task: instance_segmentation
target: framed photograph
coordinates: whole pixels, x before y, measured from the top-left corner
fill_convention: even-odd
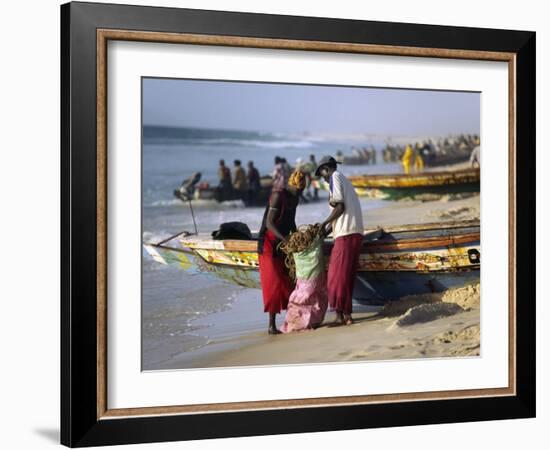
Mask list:
[[[76,2],[61,5],[62,278],[61,319],[61,443],[74,447],[535,417],[535,36],[533,32],[102,4]]]

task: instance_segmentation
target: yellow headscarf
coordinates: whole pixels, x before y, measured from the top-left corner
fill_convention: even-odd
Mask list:
[[[289,187],[293,187],[299,190],[301,190],[305,189],[306,185],[306,180],[305,175],[302,171],[298,170],[295,170],[290,176],[288,182]]]

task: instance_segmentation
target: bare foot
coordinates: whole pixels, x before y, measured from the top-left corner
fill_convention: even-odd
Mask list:
[[[344,315],[344,321],[345,325],[352,325],[354,323],[352,318],[351,315]]]
[[[329,324],[328,327],[335,327],[344,325],[344,323],[345,323],[343,318],[337,317],[334,321]]]
[[[282,332],[275,327],[269,327],[268,330],[268,334],[273,335],[282,334]]]

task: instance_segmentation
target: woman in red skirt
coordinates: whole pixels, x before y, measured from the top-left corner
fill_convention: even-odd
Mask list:
[[[264,312],[269,313],[268,334],[277,334],[281,332],[277,329],[275,318],[278,313],[287,308],[289,297],[294,288],[294,283],[290,278],[284,262],[285,257],[278,247],[281,242],[285,242],[289,234],[296,230],[295,218],[297,205],[306,184],[305,175],[300,171],[294,171],[289,178],[288,187],[273,191],[270,197],[269,202],[264,214],[258,242],[259,268],[263,298]]]

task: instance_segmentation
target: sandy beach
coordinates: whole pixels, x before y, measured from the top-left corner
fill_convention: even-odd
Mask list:
[[[317,329],[284,335],[270,336],[263,330],[213,341],[195,355],[183,354],[164,364],[162,369],[197,368],[294,364],[425,358],[436,357],[471,357],[480,355],[480,329],[479,284],[435,294],[407,297],[386,307],[354,314],[355,323],[349,326],[331,327],[325,324],[333,319],[333,314],[328,314],[324,325]]]
[[[267,335],[267,316],[263,311],[261,291],[232,285],[197,274],[189,275],[173,268],[165,268],[148,261],[145,273],[147,298],[144,304],[143,340],[143,370],[172,370],[202,368],[283,364],[299,364],[441,357],[472,357],[480,354],[479,286],[468,286],[444,293],[399,299],[384,309],[354,303],[354,325],[332,328],[325,325],[335,319],[332,312],[326,314],[324,325],[316,330],[276,336]],[[365,229],[398,225],[479,219],[480,194],[464,193],[439,195],[427,194],[395,201],[361,197]],[[254,230],[258,228],[263,209],[226,206],[215,209],[197,207],[196,214],[201,231],[211,231],[217,224],[235,219],[236,214]],[[182,228],[181,219],[190,220],[181,204],[169,203],[161,207],[167,210],[160,217],[156,206],[150,216],[152,229],[164,229],[164,237]],[[297,225],[319,222],[328,214],[328,204],[323,203],[302,205],[297,212]],[[284,312],[276,318],[279,326],[284,322]],[[462,166],[437,168],[443,170],[458,169]]]
[[[439,222],[479,219],[480,209],[480,198],[479,194],[464,194],[455,196],[445,195],[436,197],[426,195],[425,200],[419,199],[412,200],[406,199],[393,202],[386,202],[387,206],[371,210],[364,217],[364,223],[367,228],[372,228],[405,224]]]
[[[194,321],[193,338],[204,341],[201,347],[178,352],[176,344],[167,358],[155,362],[155,370],[286,364],[299,364],[377,360],[478,356],[480,352],[480,314],[479,283],[440,293],[405,297],[384,307],[371,307],[354,304],[354,325],[333,328],[326,325],[334,319],[333,313],[327,313],[324,324],[316,330],[276,336],[266,334],[267,318],[262,309],[261,292],[257,290],[235,288],[233,304],[223,310]],[[411,223],[441,222],[479,218],[479,195],[466,195],[462,198],[443,196],[436,199],[383,202],[383,206],[367,210],[365,214],[365,227],[370,228]],[[277,320],[280,325],[284,319],[283,313]]]
[[[465,169],[479,136],[480,96],[475,92],[450,93],[358,87],[184,79],[161,79],[145,77],[142,82],[141,237],[143,244],[164,244],[163,251],[174,253],[160,264],[142,248],[141,281],[141,367],[143,371],[250,365],[357,361],[374,359],[467,356],[478,354],[479,309],[436,298],[407,299],[408,308],[398,313],[363,304],[399,301],[404,294],[438,291],[479,281],[479,271],[466,269],[457,260],[472,262],[480,253],[466,254],[464,248],[437,237],[449,233],[430,227],[429,246],[407,241],[410,252],[402,251],[398,244],[382,256],[384,268],[364,257],[361,270],[375,273],[359,277],[354,289],[357,301],[353,306],[354,324],[344,327],[321,327],[315,331],[274,337],[267,334],[268,321],[254,264],[247,250],[230,250],[220,255],[210,249],[197,249],[198,269],[177,252],[179,238],[184,232],[208,239],[225,223],[238,221],[252,232],[260,230],[269,192],[261,189],[250,197],[246,188],[247,176],[255,187],[260,176],[273,179],[298,167],[309,173],[327,156],[342,158],[337,170],[345,176],[389,176],[418,171],[441,172]],[[453,183],[450,177],[434,177],[424,186],[415,186],[411,179],[406,190],[357,188],[364,227],[370,231],[396,226],[479,219],[480,199],[476,180]],[[304,200],[296,210],[296,226],[322,223],[330,214],[328,187],[312,183],[304,193]],[[233,270],[234,263],[255,269],[247,273]],[[283,326],[285,312],[277,316],[277,326]],[[418,274],[436,266],[437,274]],[[324,323],[332,321],[335,315],[329,311]],[[413,236],[415,231],[401,232],[398,236]],[[477,244],[477,235],[463,236]]]

